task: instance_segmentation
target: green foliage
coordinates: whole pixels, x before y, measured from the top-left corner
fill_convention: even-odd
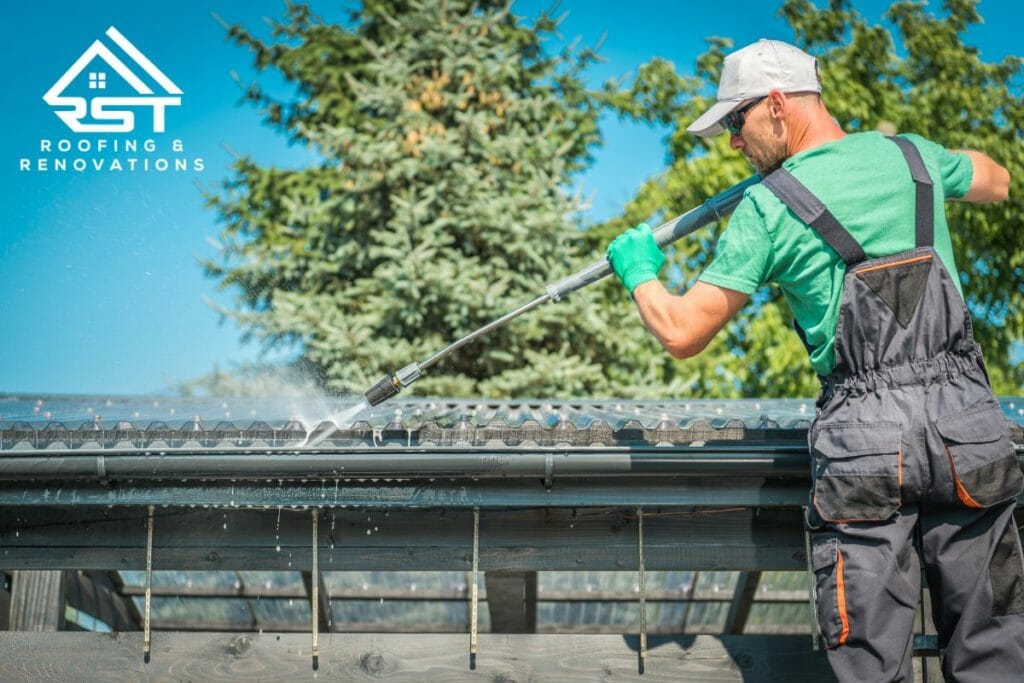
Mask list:
[[[980,19],[975,0],[947,0],[939,17],[927,12],[922,3],[896,2],[885,15],[895,28],[869,24],[846,0],[832,0],[826,9],[818,9],[808,0],[785,0],[780,11],[794,30],[794,42],[819,57],[825,102],[847,132],[877,129],[918,133],[949,147],[979,149],[1005,165],[1017,181],[1024,176],[1024,104],[1019,89],[1020,58],[1009,57],[994,65],[983,62],[975,48],[962,44],[962,34]],[[699,80],[680,77],[669,62],[655,60],[640,69],[637,78],[626,91],[609,84],[605,100],[625,116],[672,124],[669,140],[670,168],[641,187],[623,215],[587,233],[593,244],[605,243],[627,227],[664,211],[690,207],[752,173],[742,156],[728,148],[728,135],[703,141],[684,129],[713,102],[708,84],[716,84],[724,55],[731,51],[732,41],[714,38],[695,64]],[[1024,386],[1024,368],[1014,362],[1013,343],[1024,338],[1024,244],[1015,227],[1024,211],[1024,195],[1018,192],[1007,203],[985,206],[949,202],[947,210],[968,304],[975,318],[975,333],[984,350],[997,393],[1019,394]],[[792,317],[775,289],[760,293],[695,364],[699,368],[715,368],[702,385],[706,395],[787,396],[813,394],[816,384],[799,341],[789,327]],[[700,274],[714,248],[716,236],[706,230],[677,245],[673,259],[679,269],[677,286],[685,288]]]
[[[284,22],[273,24],[273,43],[264,42],[240,26],[230,27],[230,36],[253,52],[257,67],[275,70],[298,88],[296,102],[278,102],[256,84],[245,96],[264,111],[268,123],[320,155],[318,166],[294,170],[263,167],[247,157],[239,159],[221,195],[209,197],[224,223],[225,261],[206,263],[208,274],[240,292],[237,310],[223,311],[268,345],[299,343],[302,363],[314,369],[330,392],[361,392],[384,374],[431,355],[443,346],[544,292],[545,285],[574,271],[598,253],[584,254],[578,200],[565,192],[573,173],[587,166],[590,149],[600,141],[597,122],[601,102],[583,86],[581,75],[596,56],[588,48],[547,55],[542,44],[558,23],[545,13],[528,26],[509,12],[504,2],[366,2],[347,27],[322,23],[305,5],[289,5]],[[634,395],[660,383],[654,346],[620,291],[616,307],[597,306],[594,292],[582,292],[555,306],[548,306],[453,355],[411,388],[418,393],[449,395],[542,396]],[[618,326],[609,324],[626,313],[634,317]],[[622,354],[638,360],[618,366]]]

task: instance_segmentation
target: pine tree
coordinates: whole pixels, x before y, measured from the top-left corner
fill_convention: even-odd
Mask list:
[[[209,274],[240,293],[238,306],[226,313],[267,345],[298,343],[301,364],[313,369],[330,392],[360,392],[382,375],[428,356],[450,342],[542,293],[546,284],[566,276],[601,253],[582,238],[579,200],[565,192],[600,140],[597,124],[601,101],[583,86],[582,74],[595,57],[593,50],[568,48],[552,56],[542,46],[558,25],[547,13],[526,25],[502,1],[411,2],[368,0],[346,26],[325,24],[305,5],[289,5],[285,19],[273,25],[273,42],[263,41],[239,25],[230,28],[230,37],[253,52],[257,68],[277,71],[299,88],[296,101],[277,101],[256,83],[246,96],[263,110],[268,124],[319,154],[320,164],[295,171],[261,166],[247,156],[239,159],[222,193],[209,197],[223,222],[224,262],[205,264]],[[622,290],[614,307],[597,306],[594,292],[581,292],[556,305],[549,305],[453,355],[412,388],[422,394],[574,397],[663,391],[660,351],[637,323]]]

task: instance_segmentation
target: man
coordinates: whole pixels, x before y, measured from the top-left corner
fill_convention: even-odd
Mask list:
[[[912,681],[913,620],[920,588],[920,561],[924,563],[947,681],[1024,681],[1024,561],[1012,511],[1024,484],[1005,418],[992,394],[962,296],[944,211],[945,198],[977,203],[1006,200],[1009,188],[1008,172],[984,154],[972,151],[953,152],[915,135],[887,138],[878,133],[845,134],[824,106],[815,58],[784,42],[762,40],[725,58],[716,103],[687,130],[703,137],[728,131],[732,148],[741,151],[765,179],[745,192],[718,244],[716,258],[684,296],[672,296],[656,278],[664,258],[645,224],[627,231],[610,244],[607,257],[633,297],[643,321],[671,355],[682,359],[698,353],[761,285],[774,281],[786,296],[823,387],[809,438],[813,483],[807,517],[816,582],[819,627],[835,674],[843,681]]]

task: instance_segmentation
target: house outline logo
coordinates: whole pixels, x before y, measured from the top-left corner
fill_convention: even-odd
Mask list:
[[[124,36],[114,26],[110,26],[105,33],[126,55],[165,91],[166,95],[157,94],[104,43],[96,39],[42,97],[50,107],[71,107],[71,109],[57,109],[53,112],[75,133],[113,133],[133,131],[135,126],[135,111],[126,107],[152,106],[153,133],[163,133],[165,129],[165,109],[170,106],[180,106],[183,91]],[[139,95],[123,97],[94,96],[90,98],[63,95],[63,92],[97,56],[105,62]],[[92,71],[89,75],[89,90],[103,90],[106,86],[106,73]],[[103,123],[83,123],[82,119],[88,117]]]

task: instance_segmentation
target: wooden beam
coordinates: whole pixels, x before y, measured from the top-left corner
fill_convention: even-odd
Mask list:
[[[514,572],[493,570],[484,573],[487,593],[487,602],[492,633],[535,633],[537,624],[537,572]]]
[[[802,570],[805,566],[802,524],[799,509],[660,510],[645,514],[645,544],[648,570]],[[631,510],[596,508],[575,515],[566,509],[483,510],[480,546],[481,570],[633,570],[636,565],[635,519]],[[241,510],[157,508],[154,569],[241,570],[293,570],[311,563],[307,512],[285,509],[278,525],[278,509]],[[320,552],[321,570],[467,570],[471,564],[472,512],[467,510],[392,510],[387,518],[378,511],[368,523],[366,510],[324,510],[324,529]],[[143,569],[145,565],[145,511],[134,508],[92,509],[16,508],[0,520],[0,567],[19,569]],[[16,528],[9,520],[21,517]]]
[[[822,651],[811,652],[807,636],[654,636],[649,639],[644,675],[637,673],[637,637],[617,635],[513,635],[481,634],[475,671],[470,672],[465,635],[365,634],[322,634],[320,669],[314,674],[310,667],[308,634],[258,634],[154,633],[151,662],[142,664],[141,634],[64,633],[52,634],[13,633],[0,640],[0,681],[72,680],[79,681],[138,680],[279,680],[298,681],[329,680],[549,680],[567,683],[601,680],[632,681],[720,681],[817,683],[835,680]]]
[[[719,506],[798,507],[807,501],[808,480],[755,477],[639,476],[625,472],[615,477],[556,477],[549,492],[541,479],[445,479],[414,481],[312,479],[305,482],[292,480],[233,482],[226,480],[180,482],[170,471],[166,480],[142,482],[120,482],[114,487],[97,482],[39,482],[32,480],[0,481],[0,506],[99,506],[211,506],[224,508],[340,506],[406,508],[585,507],[620,505],[624,507],[691,506]]]
[[[744,571],[739,573],[733,596],[722,633],[733,635],[743,633],[761,576],[761,571]]]
[[[38,631],[45,632],[58,631],[63,628],[65,619],[65,590],[67,579],[65,571],[17,571],[13,573],[10,615],[10,631]]]

